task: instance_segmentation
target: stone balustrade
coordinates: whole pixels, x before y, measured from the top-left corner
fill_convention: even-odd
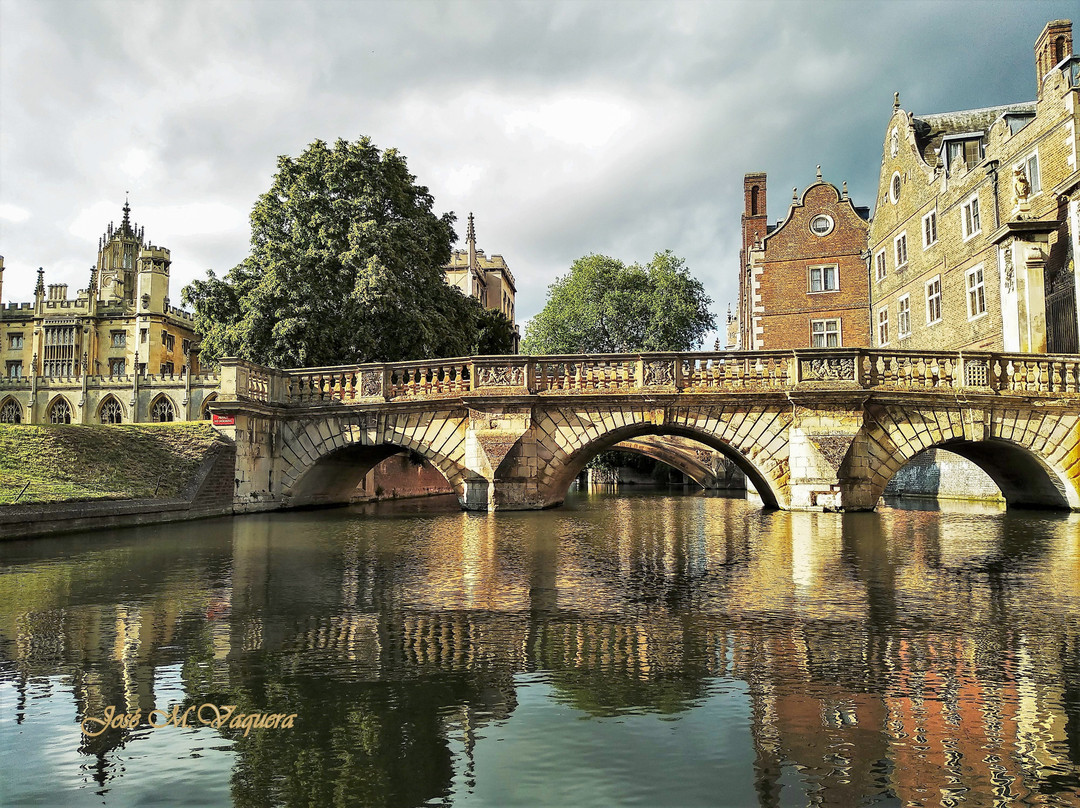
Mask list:
[[[826,350],[519,356],[494,356],[280,370],[266,368],[236,359],[223,360],[222,397],[285,406],[454,398],[464,395],[595,395],[636,392],[692,393],[787,391],[826,387],[925,391],[962,390],[972,393],[1017,393],[1052,396],[1080,393],[1080,356],[1067,355],[832,349]]]

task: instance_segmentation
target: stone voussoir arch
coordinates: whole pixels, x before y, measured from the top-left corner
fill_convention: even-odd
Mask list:
[[[625,451],[641,455],[663,463],[678,471],[703,488],[708,488],[714,484],[715,480],[711,466],[695,455],[691,449],[680,446],[667,445],[660,436],[641,436],[618,443],[611,448],[617,451]]]
[[[539,456],[546,461],[539,469],[538,489],[546,504],[553,505],[562,501],[571,482],[592,457],[620,442],[645,435],[675,435],[689,438],[722,452],[738,465],[757,489],[767,507],[786,507],[789,501],[788,482],[790,478],[787,432],[792,420],[791,407],[782,402],[763,402],[754,404],[745,403],[659,407],[614,405],[568,405],[547,407],[534,422]]]
[[[984,406],[924,406],[896,403],[867,405],[865,422],[840,470],[841,477],[851,475],[858,457],[865,466],[863,473],[875,501],[898,470],[918,454],[934,447],[949,450],[975,463],[995,481],[1009,505],[1080,508],[1080,412],[1063,407],[1013,408],[997,404]]]
[[[461,501],[464,496],[465,480],[476,476],[464,464],[464,435],[468,420],[468,412],[460,409],[452,412],[348,413],[335,414],[315,413],[308,417],[282,423],[280,477],[283,494],[289,505],[306,504],[312,497],[307,489],[311,477],[323,466],[339,457],[346,461],[339,472],[349,474],[357,483],[372,468],[384,459],[403,450],[414,450],[443,475]]]

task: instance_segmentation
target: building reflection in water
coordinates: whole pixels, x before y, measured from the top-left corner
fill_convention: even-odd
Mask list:
[[[1080,765],[1080,529],[1076,517],[907,511],[846,515],[757,512],[738,500],[697,496],[600,499],[542,514],[328,512],[275,515],[127,532],[94,545],[79,539],[4,546],[0,594],[0,679],[17,693],[14,722],[22,722],[48,688],[70,693],[78,716],[166,707],[155,693],[164,671],[178,669],[186,704],[237,703],[240,709],[299,713],[295,730],[227,734],[236,756],[230,787],[235,804],[418,805],[476,787],[475,756],[489,728],[514,718],[521,673],[542,672],[557,701],[594,719],[629,714],[689,715],[725,680],[746,683],[755,789],[762,806],[799,802],[843,806],[880,799],[914,805],[991,804],[1077,804]],[[79,746],[102,793],[122,785],[126,749],[149,737],[146,731],[112,730]]]

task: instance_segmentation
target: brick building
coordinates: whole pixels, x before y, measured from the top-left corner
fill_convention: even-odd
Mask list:
[[[1078,353],[1077,285],[1074,257],[1079,249],[1080,172],[1077,165],[1078,125],[1080,121],[1080,60],[1072,55],[1072,23],[1060,20],[1048,23],[1036,42],[1037,98],[1032,102],[940,114],[916,115],[901,109],[897,93],[885,137],[876,209],[869,233],[873,346],[917,350],[989,350]]]
[[[854,206],[846,191],[822,180],[819,166],[816,180],[799,198],[796,190],[786,217],[774,226],[767,225],[765,173],[745,174],[740,283],[739,327],[739,347],[744,350],[822,347],[857,347],[869,345],[868,284],[865,258],[868,208]]]

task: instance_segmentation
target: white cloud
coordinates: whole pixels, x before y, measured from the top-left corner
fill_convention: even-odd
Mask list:
[[[0,203],[0,218],[14,223],[20,223],[25,221],[30,218],[30,212],[27,210],[16,205],[8,203]]]

